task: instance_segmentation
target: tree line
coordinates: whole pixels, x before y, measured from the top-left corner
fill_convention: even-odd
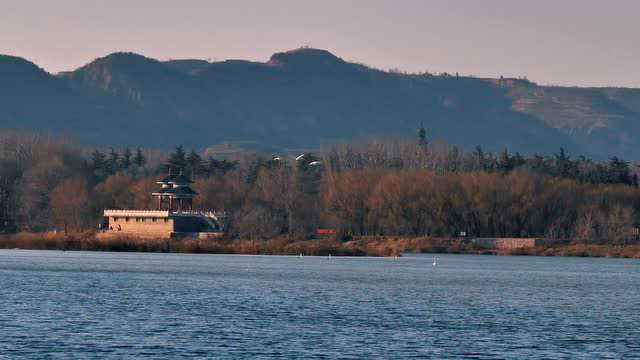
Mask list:
[[[237,164],[231,161],[223,160],[218,160],[211,156],[205,160],[199,153],[193,150],[186,154],[183,146],[177,146],[174,152],[170,154],[164,163],[153,165],[147,167],[147,160],[141,148],[137,148],[135,156],[128,147],[119,152],[112,147],[108,153],[104,153],[98,150],[93,150],[89,163],[94,175],[96,179],[104,179],[111,175],[121,172],[129,173],[136,175],[141,172],[146,173],[152,172],[157,173],[173,169],[177,169],[194,178],[203,176],[208,177],[216,174],[223,175]]]
[[[532,236],[579,242],[624,244],[636,240],[636,227],[640,219],[640,194],[635,166],[618,158],[601,161],[580,157],[573,158],[562,149],[551,155],[525,155],[503,151],[495,154],[478,147],[470,151],[443,144],[429,144],[422,133],[417,141],[371,141],[355,144],[337,144],[312,153],[267,156],[247,153],[233,161],[208,157],[194,150],[188,152],[181,146],[153,161],[148,150],[111,149],[107,152],[88,150],[52,137],[28,134],[8,133],[0,136],[0,231],[84,231],[95,229],[105,208],[152,209],[154,205],[151,194],[157,187],[156,181],[170,169],[178,169],[195,180],[194,189],[199,193],[194,204],[195,208],[225,211],[228,215],[227,236],[234,238],[266,239],[280,236],[311,238],[319,228],[334,228],[342,239],[364,235],[433,236],[450,237],[465,233],[471,236]]]

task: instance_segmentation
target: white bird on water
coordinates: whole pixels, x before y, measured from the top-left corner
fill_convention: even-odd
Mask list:
[[[433,257],[433,261],[432,266],[435,267],[437,266],[437,258],[435,257]]]

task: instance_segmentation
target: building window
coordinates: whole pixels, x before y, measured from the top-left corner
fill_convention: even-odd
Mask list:
[[[129,217],[125,217],[125,222],[129,222],[130,218],[129,220]]]
[[[152,222],[156,222],[157,220],[154,216],[152,219]]]
[[[168,222],[168,218],[164,218],[164,222],[167,223]]]
[[[118,218],[116,217],[114,217],[113,220],[114,222],[118,222]]]

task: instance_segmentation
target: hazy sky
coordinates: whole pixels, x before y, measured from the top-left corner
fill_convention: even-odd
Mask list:
[[[114,51],[132,51],[160,59],[177,58],[246,59],[266,61],[272,53],[307,45],[328,50],[345,59],[385,69],[396,68],[407,71],[456,72],[481,76],[525,76],[540,83],[604,86],[609,85],[640,87],[640,0],[386,0],[280,0],[263,1],[235,0],[108,0],[0,0],[0,53],[25,57],[51,72],[70,70]]]

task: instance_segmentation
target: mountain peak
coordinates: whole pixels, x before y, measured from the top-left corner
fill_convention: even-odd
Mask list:
[[[150,58],[144,56],[136,53],[130,52],[115,52],[110,54],[103,57],[98,58],[83,67],[84,68],[92,67],[97,66],[132,66],[150,64],[161,64],[157,60]]]
[[[148,91],[167,91],[181,83],[182,77],[178,70],[159,61],[142,55],[130,52],[117,52],[97,59],[82,67],[72,72],[60,75],[65,79],[75,88],[83,91],[96,90],[100,93],[107,93],[120,95],[128,100],[138,104],[142,103],[144,88]]]
[[[48,74],[47,72],[32,62],[24,58],[10,55],[6,55],[0,54],[0,68],[8,73],[8,74],[13,73],[13,75],[28,73]]]
[[[281,148],[309,148],[332,142],[372,136],[412,136],[416,124],[424,120],[433,140],[466,146],[481,145],[491,151],[553,152],[562,147],[576,153],[610,155],[638,159],[637,150],[640,146],[640,90],[591,89],[540,86],[523,80],[440,76],[402,76],[354,64],[321,49],[301,48],[274,54],[268,62],[183,60],[162,62],[131,52],[118,52],[97,59],[80,69],[54,77],[25,59],[0,55],[0,126],[7,127],[68,130],[70,134],[89,142],[136,145],[167,145],[166,141],[188,143],[196,147],[231,141],[257,141]]]
[[[338,57],[326,50],[306,47],[296,49],[277,53],[272,55],[268,63],[275,65],[294,65],[292,66],[301,65],[309,66],[326,65],[336,65],[345,63],[342,59]]]
[[[98,58],[74,71],[63,75],[63,77],[76,76],[80,74],[88,75],[92,79],[105,78],[120,77],[124,76],[138,78],[152,74],[163,74],[174,70],[157,60],[138,54],[130,52],[116,52],[105,56]]]

